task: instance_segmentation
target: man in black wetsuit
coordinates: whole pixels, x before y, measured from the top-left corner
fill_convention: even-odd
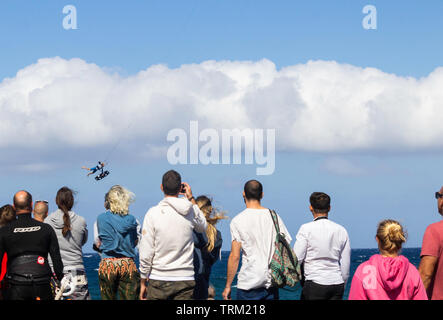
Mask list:
[[[0,229],[0,261],[6,251],[8,259],[6,293],[5,300],[53,300],[53,295],[50,283],[52,273],[48,261],[48,252],[53,262],[54,270],[57,280],[61,281],[63,277],[63,265],[60,254],[58,241],[55,232],[51,226],[33,219],[31,215],[32,209],[32,195],[25,191],[18,191],[14,197],[14,206],[17,216],[17,220]]]

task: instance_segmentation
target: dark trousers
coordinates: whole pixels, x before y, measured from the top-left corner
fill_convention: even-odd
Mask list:
[[[279,300],[279,292],[278,288],[268,288],[270,289],[262,288],[259,288],[255,289],[247,290],[237,289],[237,300]]]
[[[195,277],[195,286],[193,294],[193,299],[196,300],[206,300],[208,299],[209,281],[207,276],[203,274],[196,274]]]
[[[344,292],[344,284],[334,285],[323,285],[312,282],[314,281],[307,280],[304,284],[301,296],[301,300],[342,300]]]
[[[53,300],[54,298],[50,284],[35,284],[33,285],[29,284],[23,285],[9,284],[6,290],[5,295],[5,300]]]
[[[181,281],[163,281],[150,279],[148,282],[146,298],[149,300],[193,300],[193,294],[195,286],[195,280]]]

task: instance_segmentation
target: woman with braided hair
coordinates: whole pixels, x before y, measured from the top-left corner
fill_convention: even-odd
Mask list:
[[[210,285],[209,279],[210,277],[212,265],[219,259],[222,243],[222,239],[220,231],[216,229],[215,224],[220,220],[226,218],[222,212],[219,212],[213,208],[211,201],[207,196],[198,196],[196,200],[197,205],[204,214],[208,223],[207,228],[205,233],[197,233],[195,230],[193,234],[194,240],[194,257],[195,285],[193,297],[196,300],[208,300],[208,292]]]
[[[90,296],[88,287],[88,283],[84,266],[82,247],[87,242],[88,236],[88,231],[86,222],[84,218],[76,214],[72,209],[75,203],[74,196],[74,192],[69,188],[65,186],[58,190],[56,197],[56,203],[59,208],[45,219],[45,223],[51,225],[55,231],[60,248],[60,252],[64,267],[63,272],[66,277],[72,277],[76,279],[76,287],[74,292],[65,299],[76,300],[90,300]]]

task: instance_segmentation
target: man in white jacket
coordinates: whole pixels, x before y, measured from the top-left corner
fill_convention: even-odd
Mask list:
[[[142,236],[139,249],[141,282],[140,295],[140,300],[191,300],[195,285],[194,276],[193,255],[194,249],[193,232],[194,228],[197,232],[205,232],[207,223],[204,215],[197,206],[190,187],[187,183],[182,183],[180,174],[172,169],[163,175],[161,189],[166,197],[158,205],[148,210],[143,221]],[[178,198],[182,194],[187,198]]]

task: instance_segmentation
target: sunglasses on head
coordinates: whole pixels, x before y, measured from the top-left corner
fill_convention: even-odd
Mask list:
[[[43,203],[48,204],[48,201],[44,200],[38,200],[34,203],[36,204],[39,203]]]
[[[435,193],[435,198],[438,199],[443,197],[443,194],[442,194],[438,192]]]

